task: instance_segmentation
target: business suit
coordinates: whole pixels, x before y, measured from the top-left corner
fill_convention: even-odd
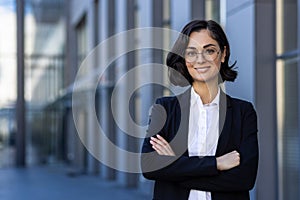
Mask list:
[[[215,156],[193,157],[188,157],[187,145],[190,104],[190,88],[182,94],[172,97],[165,97],[158,99],[152,109],[152,113],[149,121],[148,136],[158,134],[165,138],[170,144],[177,157],[158,155],[152,148],[149,137],[144,140],[142,151],[141,165],[144,177],[148,179],[155,180],[154,194],[152,199],[162,200],[175,199],[182,200],[188,199],[189,193],[191,189],[206,191],[210,191],[212,195],[212,200],[244,200],[249,199],[249,191],[254,185],[257,173],[258,159],[257,124],[257,120],[256,113],[251,103],[233,98],[221,92],[220,97],[219,120],[219,137],[218,144]],[[240,165],[227,171],[218,171],[216,165],[216,157],[221,156],[236,149],[240,154],[241,158]],[[161,124],[164,121],[161,131],[157,129],[157,125]]]

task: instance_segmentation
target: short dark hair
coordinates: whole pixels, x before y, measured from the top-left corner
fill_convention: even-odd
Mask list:
[[[224,81],[232,81],[232,82],[236,79],[237,75],[237,71],[232,70],[236,63],[236,60],[230,67],[228,63],[230,55],[230,48],[228,40],[225,33],[220,25],[216,22],[212,20],[207,21],[203,20],[193,20],[186,25],[182,30],[175,43],[170,53],[168,53],[166,61],[167,66],[174,70],[169,70],[169,76],[170,80],[174,85],[185,86],[193,84],[193,79],[189,73],[187,67],[185,63],[184,54],[186,48],[189,42],[189,38],[192,32],[197,32],[204,29],[208,30],[212,38],[217,41],[220,47],[222,53],[225,46],[226,50],[225,61],[221,64],[220,73],[222,80],[219,80],[219,82]],[[173,72],[176,70],[180,74]]]

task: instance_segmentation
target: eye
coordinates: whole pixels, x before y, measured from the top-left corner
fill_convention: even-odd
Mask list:
[[[197,52],[195,51],[187,51],[186,54],[186,56],[191,57],[193,57],[197,55]]]
[[[216,53],[216,49],[213,48],[209,48],[204,50],[204,54],[208,55],[212,55],[212,54]]]

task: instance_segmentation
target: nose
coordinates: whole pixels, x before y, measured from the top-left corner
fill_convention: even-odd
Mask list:
[[[204,63],[206,61],[202,53],[198,53],[197,55],[196,62],[199,63]]]

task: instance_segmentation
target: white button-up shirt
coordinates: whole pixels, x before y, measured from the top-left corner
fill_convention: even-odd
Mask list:
[[[193,87],[191,88],[190,111],[189,120],[188,143],[188,148],[189,156],[211,156],[215,155],[218,141],[219,133],[219,107],[220,93],[220,89],[219,87],[217,95],[215,98],[210,104],[203,105],[202,101],[199,95],[195,91]],[[210,192],[195,190],[190,190],[189,200],[211,200],[211,194]]]

